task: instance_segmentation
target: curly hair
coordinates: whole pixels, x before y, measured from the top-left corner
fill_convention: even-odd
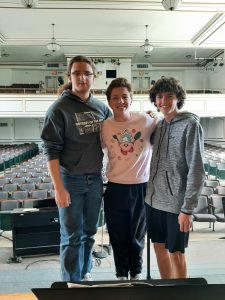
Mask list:
[[[150,100],[156,107],[156,98],[157,94],[165,92],[171,92],[175,94],[178,100],[177,104],[177,108],[180,109],[183,107],[186,98],[186,94],[185,91],[181,85],[179,81],[172,77],[162,77],[161,79],[157,80],[153,86],[150,90],[149,94]]]
[[[131,85],[126,78],[120,77],[118,78],[117,78],[111,81],[111,82],[107,88],[106,91],[106,96],[108,101],[110,100],[111,94],[113,89],[116,88],[123,87],[127,88],[127,89],[130,94],[130,95],[132,99],[132,87]]]

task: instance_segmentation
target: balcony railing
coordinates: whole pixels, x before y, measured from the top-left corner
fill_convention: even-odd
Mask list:
[[[42,87],[38,84],[24,84],[18,85],[20,84],[15,84],[11,86],[0,86],[0,94],[12,94],[10,93],[17,94],[57,94],[57,88],[44,88]],[[186,90],[187,94],[225,94],[225,89],[188,89]],[[149,93],[149,89],[136,89],[135,91],[134,89],[134,94],[140,94],[140,95]],[[92,92],[97,95],[105,95],[105,89],[93,89]]]

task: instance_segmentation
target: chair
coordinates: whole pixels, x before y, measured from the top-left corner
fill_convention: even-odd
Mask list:
[[[214,193],[214,188],[209,186],[204,186],[202,189],[201,195],[205,195],[209,197],[211,195]]]
[[[217,172],[217,178],[223,180],[225,180],[225,164],[224,163],[220,163],[219,165],[218,163]]]
[[[213,206],[213,213],[216,218],[217,221],[220,222],[225,222],[225,218],[223,206],[223,202],[225,198],[225,195],[215,195],[215,194],[210,196],[210,199]]]
[[[17,173],[17,175],[18,177],[27,178],[31,176],[31,173],[29,172],[21,172]]]
[[[29,182],[25,183],[22,183],[20,189],[21,187],[21,191],[22,190],[30,191],[35,189],[35,183],[33,182]]]
[[[0,198],[1,200],[5,200],[9,198],[9,194],[8,191],[0,191]]]
[[[53,183],[51,182],[42,182],[38,184],[37,187],[39,189],[45,189],[49,190],[53,189]]]
[[[215,190],[216,190],[216,193],[220,195],[221,194],[225,195],[225,186],[217,186]]]
[[[23,177],[16,177],[12,179],[11,182],[13,183],[17,183],[18,185],[26,182],[26,179]]]
[[[43,182],[47,183],[48,182],[52,182],[52,180],[50,176],[47,176],[43,177]]]
[[[213,232],[214,230],[214,223],[215,223],[217,219],[216,218],[211,212],[211,206],[208,202],[208,197],[204,195],[201,195],[198,201],[198,204],[196,208],[194,209],[193,214],[193,221],[198,222],[209,222],[209,227],[211,227],[211,223],[213,223]],[[193,230],[193,224],[192,226],[192,232]]]
[[[216,161],[211,160],[207,163],[209,164],[208,169],[208,174],[211,178],[212,175],[213,178],[217,178],[217,165]]]
[[[217,169],[225,169],[225,163],[223,162],[221,162],[217,164]]]
[[[40,189],[38,190],[32,190],[30,194],[30,197],[33,199],[44,199],[48,197],[48,190],[46,189]]]
[[[12,191],[12,195],[11,198],[14,199],[24,199],[28,198],[28,191],[24,190],[19,190],[17,191]]]
[[[41,183],[42,182],[42,178],[40,177],[28,177],[27,180],[27,182]]]
[[[9,184],[4,184],[3,186],[3,190],[6,191],[10,192],[18,189],[18,184],[14,183],[7,183]]]
[[[31,208],[40,207],[42,206],[41,203],[43,200],[48,198],[48,192],[45,188],[45,190],[34,190],[30,191],[30,198],[27,199],[23,201],[23,208]],[[44,205],[44,202],[43,203]]]
[[[5,211],[10,211],[14,209],[19,207],[19,201],[15,200],[7,199],[3,201],[0,201],[0,212]]]
[[[211,187],[215,188],[220,185],[219,180],[205,180],[204,182],[204,186]]]
[[[5,173],[5,178],[7,178],[11,180],[16,177],[16,173],[12,172],[8,173]]]
[[[0,187],[3,187],[4,184],[9,183],[9,178],[8,178],[2,177],[4,178],[0,178]]]

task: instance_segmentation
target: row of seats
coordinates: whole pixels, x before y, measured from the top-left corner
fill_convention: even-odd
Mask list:
[[[24,182],[20,184],[16,183],[7,183],[2,185],[0,191],[6,191],[10,192],[15,191],[28,191],[36,189],[46,189],[50,190],[54,188],[53,183],[51,182],[45,182],[37,181],[39,182],[34,182],[30,181],[32,182]],[[39,179],[41,180],[40,177]]]
[[[10,168],[4,170],[1,175],[0,180],[0,224],[1,234],[6,230],[11,230],[11,211],[18,208],[30,209],[56,205],[54,200],[55,196],[55,193],[52,182],[47,169],[46,160],[43,154],[38,152],[32,157],[24,157],[25,161],[13,161],[8,167]]]
[[[206,175],[210,178],[220,179],[225,180],[225,162],[217,162],[213,160],[206,160],[205,158],[204,162],[204,166],[206,173]]]
[[[11,168],[11,167],[15,166],[28,159],[31,158],[39,153],[39,149],[37,144],[33,143],[23,143],[25,144],[15,145],[0,145],[0,172],[6,172],[4,171]]]
[[[194,211],[193,216],[193,221],[200,222],[209,222],[209,226],[210,228],[212,223],[212,230],[215,231],[215,222],[225,222],[224,210],[225,204],[225,186],[223,186],[225,183],[225,149],[219,146],[215,145],[205,144],[204,159],[204,165],[206,177],[202,191],[199,199],[198,204]]]
[[[225,202],[225,195],[222,195],[214,194],[210,196],[205,195],[201,195],[198,201],[198,204],[193,213],[193,221],[200,222],[209,222],[211,228],[211,222],[213,225],[213,231],[215,230],[214,223],[217,222],[225,222],[224,212]],[[193,226],[192,229],[193,231]]]
[[[214,145],[205,144],[204,159],[204,166],[206,174],[206,176],[210,179],[214,179],[225,180],[225,149],[221,147]]]
[[[53,199],[53,201],[55,196],[55,192],[56,191],[52,190],[43,189],[43,190],[22,191],[14,191],[12,192],[0,191],[0,199],[1,197],[0,204],[0,211],[10,211],[16,208],[20,207],[29,208],[34,207],[37,203],[37,201],[41,201],[49,199]]]
[[[34,173],[36,174],[32,174],[26,177],[22,175],[21,177],[14,177],[14,176],[11,178],[7,176],[7,175],[0,178],[0,186],[2,186],[5,184],[15,183],[20,184],[32,182],[40,183],[41,182],[52,182],[51,179],[51,177],[45,174],[41,173],[42,174]]]
[[[204,182],[204,186],[203,188],[204,190],[208,190],[204,188],[205,187],[211,187],[213,189],[214,193],[225,194],[223,191],[224,191],[223,187],[224,182],[222,180],[214,179],[206,179]]]
[[[215,230],[215,222],[225,222],[224,209],[223,204],[225,207],[225,186],[223,186],[219,185],[224,182],[223,181],[216,179],[210,179],[206,176],[207,179],[205,180],[203,189],[202,190],[201,195],[198,201],[198,205],[195,209],[193,215],[193,221],[200,222],[209,222],[210,228],[212,223],[213,224],[212,229]],[[193,231],[193,226],[192,229]]]

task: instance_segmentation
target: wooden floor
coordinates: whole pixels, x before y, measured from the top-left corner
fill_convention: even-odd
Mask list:
[[[14,294],[0,294],[0,300],[37,300],[36,296],[32,293],[18,293]]]

